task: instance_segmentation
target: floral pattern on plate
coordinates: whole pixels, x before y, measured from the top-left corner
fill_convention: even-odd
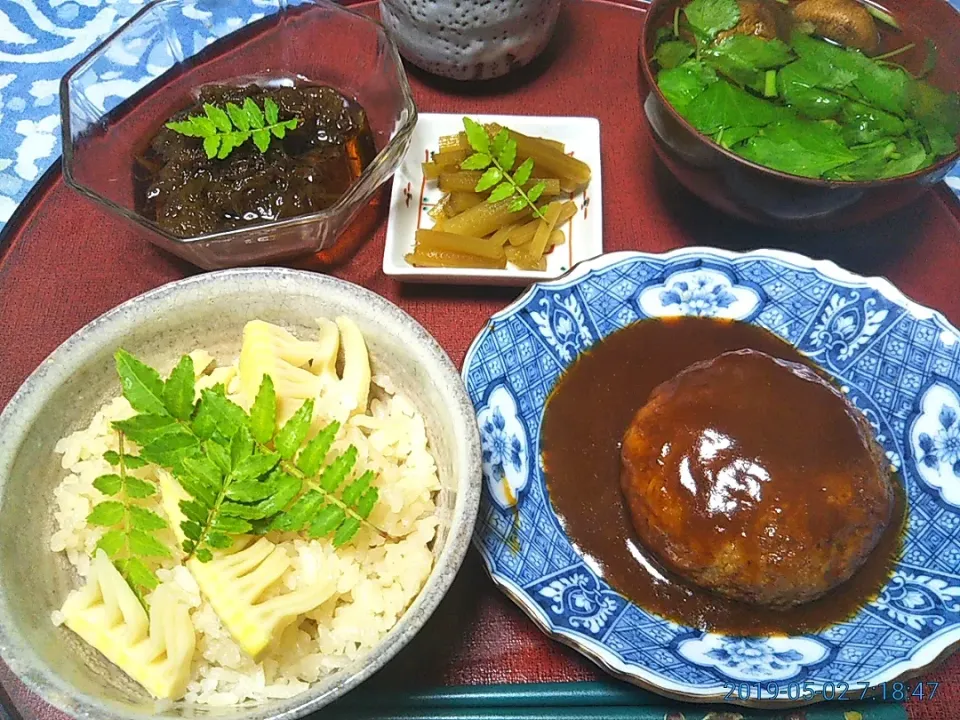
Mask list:
[[[511,306],[493,316],[467,353],[462,374],[490,438],[509,435],[506,428],[523,428],[525,473],[517,504],[506,507],[498,497],[492,462],[483,466],[487,477],[474,541],[495,580],[546,632],[572,645],[615,674],[676,696],[705,701],[723,700],[731,682],[753,682],[752,701],[765,681],[819,688],[841,679],[851,685],[876,684],[919,672],[948,647],[960,641],[960,474],[960,353],[958,334],[941,316],[908,300],[885,280],[857,277],[832,264],[772,250],[742,254],[692,247],[662,255],[629,252],[615,253],[582,263],[561,279],[535,285]],[[767,328],[812,358],[835,378],[852,403],[864,413],[894,470],[899,470],[908,490],[909,514],[902,558],[881,595],[848,621],[801,637],[733,638],[682,627],[631,604],[614,591],[570,543],[550,505],[541,464],[533,454],[547,397],[563,370],[596,341],[638,319],[681,314],[730,317]],[[490,414],[495,406],[503,416],[502,423]],[[496,392],[511,400],[491,403]]]

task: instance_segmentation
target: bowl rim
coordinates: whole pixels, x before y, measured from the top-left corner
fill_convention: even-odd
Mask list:
[[[646,52],[655,31],[654,18],[669,6],[682,7],[686,0],[650,0],[644,19],[638,47],[639,63],[644,79],[649,89],[666,108],[672,119],[713,150],[738,163],[779,180],[820,188],[861,189],[887,187],[909,182],[947,170],[960,159],[960,146],[951,154],[931,165],[907,174],[883,179],[851,181],[812,178],[788,173],[765,166],[749,160],[724,147],[705,134],[698,130],[683,117],[664,96],[658,85],[651,66],[652,60]],[[960,15],[958,15],[958,32],[960,32]]]
[[[399,652],[426,623],[448,591],[469,548],[478,511],[481,488],[480,438],[472,403],[451,357],[419,322],[395,304],[368,289],[331,276],[287,268],[255,267],[229,269],[196,275],[159,286],[122,303],[89,322],[53,350],[26,379],[0,414],[0,509],[10,471],[30,428],[56,392],[74,371],[70,368],[86,361],[136,328],[139,322],[132,311],[170,309],[184,292],[202,287],[227,287],[239,280],[245,285],[282,279],[292,288],[305,288],[312,294],[346,297],[355,305],[366,305],[372,313],[393,320],[394,332],[430,365],[423,365],[427,379],[443,389],[456,424],[447,430],[462,453],[453,470],[459,481],[447,539],[421,590],[387,634],[359,662],[319,679],[303,692],[289,698],[222,709],[221,717],[233,720],[294,720],[317,710],[340,697],[375,673]],[[146,720],[177,715],[158,715],[148,698],[136,709],[79,690],[39,657],[15,626],[4,582],[0,584],[0,657],[31,692],[68,715],[86,720]],[[288,294],[272,285],[272,291],[280,300]],[[198,708],[202,713],[206,706],[177,704],[173,707]],[[268,704],[276,708],[265,714]]]
[[[295,227],[342,215],[366,193],[375,191],[389,176],[375,186],[368,187],[371,177],[386,163],[386,159],[396,147],[406,145],[417,123],[418,112],[411,88],[396,43],[380,22],[348,6],[327,0],[310,0],[310,6],[350,15],[376,27],[384,42],[384,51],[396,64],[406,120],[394,129],[393,134],[358,177],[332,206],[323,210],[273,221],[267,221],[231,230],[225,230],[183,238],[173,235],[145,216],[98,193],[75,179],[72,170],[75,143],[71,132],[70,85],[75,76],[84,70],[112,43],[131,27],[159,6],[180,4],[183,0],[151,0],[82,57],[61,79],[59,86],[62,155],[60,163],[65,183],[73,190],[104,206],[130,221],[145,227],[170,242],[187,246],[200,242],[222,241],[249,234],[260,234],[282,228]],[[233,34],[288,10],[290,6],[284,5],[275,12],[236,28],[216,41],[221,41]],[[174,66],[153,78],[133,94],[139,93],[161,78],[182,61],[177,61]],[[115,107],[104,116],[117,112]]]

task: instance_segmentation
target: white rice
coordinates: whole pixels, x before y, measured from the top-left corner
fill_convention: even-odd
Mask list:
[[[359,451],[354,477],[369,469],[376,473],[380,499],[369,520],[400,540],[388,540],[363,527],[353,542],[335,552],[330,539],[312,540],[290,534],[269,537],[287,552],[293,564],[280,581],[288,590],[316,580],[322,573],[336,579],[336,595],[286,629],[258,663],[253,661],[232,638],[202,595],[189,569],[170,559],[156,571],[162,583],[174,587],[191,609],[191,616],[198,638],[185,702],[222,706],[291,696],[306,690],[312,682],[348,664],[375,646],[397,621],[425,583],[434,562],[430,548],[438,523],[435,501],[440,485],[434,460],[428,448],[424,422],[410,401],[396,392],[388,378],[374,376],[372,399],[366,413],[349,417],[334,399],[318,398],[316,414],[323,423],[336,418],[344,423],[332,451],[341,452],[352,443]],[[104,529],[86,524],[87,514],[105,497],[93,487],[94,478],[113,470],[102,457],[104,451],[118,449],[118,436],[109,423],[135,414],[123,397],[106,402],[88,427],[60,440],[56,447],[67,475],[54,491],[56,530],[49,541],[52,552],[63,552],[81,577],[87,577],[94,548]],[[217,368],[199,380],[197,389],[225,381],[229,394],[236,391],[236,366]],[[142,478],[156,480],[156,470],[150,466],[131,472]],[[172,530],[158,536],[175,548]],[[64,619],[57,611],[51,619],[59,625]],[[152,509],[162,514],[159,497]],[[210,357],[198,350],[195,359]]]

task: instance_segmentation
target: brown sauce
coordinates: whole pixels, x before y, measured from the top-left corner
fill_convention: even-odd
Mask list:
[[[185,238],[287,219],[325,210],[337,202],[376,156],[376,148],[365,112],[357,103],[330,87],[301,84],[289,87],[214,85],[203,87],[196,102],[169,118],[182,121],[189,116],[202,115],[205,102],[223,109],[228,102],[242,106],[245,98],[251,98],[261,109],[268,97],[279,106],[279,120],[300,119],[297,129],[287,131],[283,139],[273,138],[265,154],[259,151],[251,140],[235,148],[226,158],[207,158],[201,139],[182,135],[162,126],[149,141],[146,151],[134,160],[136,210],[173,235]]]
[[[686,626],[732,634],[790,634],[810,632],[847,619],[880,592],[898,556],[906,506],[902,483],[894,477],[895,501],[892,519],[874,551],[854,576],[819,599],[788,609],[774,609],[722,598],[696,586],[665,569],[638,539],[620,486],[621,446],[625,430],[654,388],[691,365],[733,350],[753,349],[777,358],[816,367],[792,347],[762,328],[741,323],[701,318],[681,318],[637,322],[597,343],[569,367],[548,398],[540,437],[550,499],[569,538],[588,564],[624,596],[642,608]]]

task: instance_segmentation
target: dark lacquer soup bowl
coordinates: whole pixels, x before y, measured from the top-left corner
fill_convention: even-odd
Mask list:
[[[676,8],[686,6],[686,0],[652,0],[640,40],[639,61],[643,77],[641,85],[645,120],[650,126],[656,152],[670,171],[685,187],[711,205],[727,213],[758,224],[799,229],[840,229],[875,220],[907,205],[944,178],[960,158],[957,150],[910,174],[880,180],[844,181],[802,177],[774,170],[745,159],[700,132],[671,105],[656,84],[657,68],[654,58],[658,29],[672,25]],[[872,6],[893,16],[901,27],[897,32],[901,44],[915,43],[915,48],[889,61],[902,63],[911,73],[917,73],[935,45],[936,63],[923,79],[931,85],[950,94],[960,91],[960,14],[944,0],[887,0],[883,8]],[[882,25],[884,32],[894,32]]]

